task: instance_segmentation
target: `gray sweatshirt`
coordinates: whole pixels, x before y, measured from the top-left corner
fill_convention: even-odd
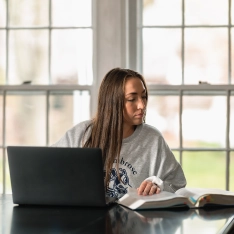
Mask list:
[[[129,187],[138,188],[144,180],[149,180],[156,184],[163,190],[173,192],[186,185],[186,180],[180,164],[176,160],[173,154],[159,131],[155,128],[146,124],[142,124],[137,126],[133,134],[123,140],[119,161],[119,172],[121,180],[119,182],[116,167],[116,160],[114,161],[109,184],[106,192],[107,196],[116,197],[120,197],[127,193]],[[88,121],[85,121],[78,124],[66,132],[66,133],[58,142],[53,145],[55,147],[82,147],[84,142],[88,138],[83,139],[85,128],[92,122]],[[90,134],[89,131],[86,136]]]

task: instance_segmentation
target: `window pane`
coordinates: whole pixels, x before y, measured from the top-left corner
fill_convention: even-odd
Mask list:
[[[229,136],[230,142],[230,147],[233,148],[234,148],[234,92],[230,93],[233,95],[230,98],[230,132]]]
[[[181,63],[181,29],[143,29],[143,73],[146,80],[148,84],[152,83],[161,84],[181,84],[182,80]]]
[[[234,22],[234,7],[232,2],[231,4],[231,23],[233,26]]]
[[[183,147],[190,147],[213,148],[225,147],[226,135],[226,97],[218,96],[183,96],[183,112],[182,116],[183,138]]]
[[[0,30],[0,85],[3,84],[5,84],[6,80],[6,76],[5,78],[6,72],[6,36],[5,31]]]
[[[52,82],[55,84],[78,84],[83,85],[88,84],[92,84],[93,77],[92,66],[92,29],[79,29],[77,30],[53,30],[52,33]]]
[[[147,108],[146,123],[151,125],[155,127],[161,132],[164,137],[170,148],[177,147],[179,147],[179,97],[171,96],[159,96],[149,95],[149,99],[148,101]]]
[[[230,173],[230,180],[229,182],[230,190],[234,192],[234,152],[233,150],[230,154],[230,165],[229,169]]]
[[[228,24],[228,0],[185,0],[185,24],[206,25],[217,25]]]
[[[34,1],[30,0],[9,0],[9,22],[10,26],[43,26],[48,25],[49,21],[49,1],[47,0]]]
[[[187,186],[190,187],[216,188],[225,189],[225,152],[183,152],[183,168],[187,182]]]
[[[199,28],[192,28],[188,29],[185,29],[185,84],[197,84],[201,81],[210,83],[211,84],[228,84],[228,44],[227,35],[228,37],[227,29],[219,28]]]
[[[0,92],[0,146],[4,145],[3,144],[3,137],[2,135],[3,131],[2,126],[3,128],[3,92]]]
[[[69,129],[78,123],[82,121],[90,119],[90,95],[88,91],[76,91],[69,94],[59,93],[53,93],[50,97],[50,112],[49,121],[50,131],[49,129],[50,135],[49,144],[51,145],[58,141],[65,133]]]
[[[182,7],[181,0],[143,0],[143,24],[144,26],[157,25],[180,25],[182,22]]]
[[[180,163],[180,159],[179,152],[177,151],[172,151],[177,161]]]
[[[230,50],[231,54],[231,84],[234,84],[234,30],[232,27],[231,29],[231,52]],[[234,6],[233,7],[234,9]]]
[[[5,27],[6,25],[6,1],[4,0],[0,0],[0,27]]]
[[[52,0],[52,18],[53,26],[84,26],[88,27],[91,26],[92,18],[92,4],[91,0],[84,0],[86,1],[80,0],[70,0],[69,2],[66,0]]]
[[[0,148],[0,194],[4,193],[3,192],[3,150],[4,149]]]
[[[32,81],[33,84],[48,84],[48,31],[44,30],[17,30],[15,31],[10,31],[9,54],[9,84],[20,84],[25,81]]]
[[[16,93],[9,93],[6,98],[6,145],[34,145],[38,146],[46,144],[46,135],[45,131],[46,123],[46,98],[44,94],[35,92],[28,94],[21,92]]]

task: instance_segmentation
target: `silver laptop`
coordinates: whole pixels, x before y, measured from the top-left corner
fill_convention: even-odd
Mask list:
[[[106,198],[104,186],[104,178],[102,158],[102,153],[100,148],[68,148],[48,147],[8,146],[7,149],[12,189],[13,203],[21,205],[52,205],[75,206],[106,206],[115,201],[115,198]]]

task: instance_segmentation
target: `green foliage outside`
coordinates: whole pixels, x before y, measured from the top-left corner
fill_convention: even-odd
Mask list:
[[[184,151],[182,157],[182,165],[187,181],[187,187],[196,187],[215,188],[226,189],[226,152],[204,151],[198,152]],[[229,171],[230,175],[229,180],[229,190],[234,191],[234,152],[232,152],[230,156],[230,160]],[[179,152],[174,152],[177,160],[179,161]]]

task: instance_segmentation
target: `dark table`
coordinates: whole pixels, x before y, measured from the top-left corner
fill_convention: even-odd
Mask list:
[[[61,233],[65,234],[86,233],[96,233],[109,234],[113,233],[128,234],[145,234],[149,233],[170,234],[192,234],[234,233],[234,207],[230,208],[208,209],[187,209],[155,210],[133,211],[118,205],[114,205],[107,208],[56,207],[43,206],[19,206],[13,204],[11,195],[2,195],[0,199],[0,234],[23,234],[31,233],[35,234],[42,233],[49,234],[51,233],[56,234]]]

